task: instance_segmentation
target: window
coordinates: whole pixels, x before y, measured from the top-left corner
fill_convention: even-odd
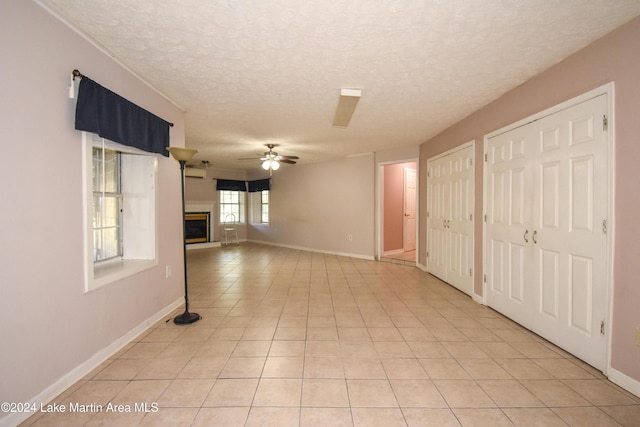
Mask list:
[[[92,147],[92,178],[93,200],[93,261],[98,262],[122,256],[122,226],[121,204],[123,200],[120,191],[120,153],[101,147]]]
[[[260,191],[249,192],[250,210],[250,214],[249,216],[251,224],[268,226],[270,222],[269,199],[270,195],[268,190],[264,190]]]
[[[219,209],[220,217],[219,222],[224,224],[226,216],[231,214],[235,215],[236,222],[243,223],[244,221],[244,192],[225,190],[219,190],[219,199],[220,211]]]
[[[121,145],[85,132],[83,137],[84,141],[85,201],[85,257],[86,261],[85,276],[85,287],[87,291],[131,275],[157,264],[156,234],[156,198],[155,194],[157,162],[155,155]]]
[[[268,224],[269,222],[269,190],[265,190],[261,191],[261,221],[259,221],[263,224]]]

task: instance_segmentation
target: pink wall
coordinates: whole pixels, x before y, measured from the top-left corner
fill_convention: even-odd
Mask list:
[[[640,287],[639,283],[640,271],[640,245],[637,240],[640,235],[640,223],[637,219],[640,203],[635,195],[640,176],[638,165],[640,158],[640,119],[640,17],[623,26],[515,89],[423,144],[420,151],[420,159],[425,165],[427,159],[446,150],[471,140],[476,139],[476,158],[483,158],[483,135],[512,123],[609,82],[615,82],[615,173],[614,266],[611,367],[633,381],[640,382],[640,348],[634,345],[634,330],[640,326]],[[475,260],[474,271],[482,271],[482,215],[476,215]],[[482,162],[476,162],[476,212],[482,212]],[[426,236],[426,185],[420,189],[420,236]],[[426,240],[420,238],[420,264],[426,264],[425,252]],[[482,294],[481,275],[476,275],[474,287],[477,294]],[[426,182],[426,169],[420,168],[420,182]]]
[[[183,294],[179,164],[171,158],[158,156],[157,190],[158,264],[136,275],[108,284],[90,292],[84,290],[82,134],[74,129],[75,101],[68,98],[70,74],[75,67],[98,82],[174,124],[170,132],[172,145],[184,146],[184,116],[181,111],[32,1],[3,0],[0,15],[0,51],[3,55],[0,77],[3,161],[0,170],[1,191],[0,224],[0,284],[2,295],[0,302],[0,402],[27,402],[37,397],[45,402],[67,387],[63,383],[93,367],[96,355],[180,299]],[[14,414],[0,414],[0,425],[18,424]],[[167,265],[173,266],[173,273],[168,279],[164,273]]]
[[[385,165],[384,169],[383,220],[383,251],[387,251],[402,250],[404,245],[403,233],[404,227],[404,168],[416,169],[416,165],[413,161],[409,163],[405,163]]]

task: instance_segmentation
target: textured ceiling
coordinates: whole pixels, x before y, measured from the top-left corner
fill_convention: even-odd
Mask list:
[[[420,144],[464,117],[610,31],[640,14],[640,0],[161,0],[40,0],[185,110],[187,146],[199,150],[196,160],[208,160],[215,168],[259,169],[257,162],[235,160],[264,152],[266,143],[279,144],[279,154],[301,156],[299,163],[317,162],[343,156]],[[347,129],[331,127],[341,87],[362,89],[362,97]]]

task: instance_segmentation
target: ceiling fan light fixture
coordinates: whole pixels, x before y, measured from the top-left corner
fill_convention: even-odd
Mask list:
[[[348,89],[342,88],[335,114],[333,124],[334,127],[347,127],[355,110],[362,93],[361,89]]]
[[[271,172],[279,169],[282,163],[292,164],[296,164],[296,160],[300,158],[297,156],[290,156],[280,155],[272,150],[277,145],[273,144],[266,144],[270,151],[264,153],[264,157],[252,158],[241,158],[237,160],[261,160],[260,164],[263,169]]]
[[[279,162],[277,160],[273,159],[266,159],[262,164],[262,168],[265,170],[278,170],[280,166]]]

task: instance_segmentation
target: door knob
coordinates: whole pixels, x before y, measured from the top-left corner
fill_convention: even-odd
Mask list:
[[[537,230],[534,230],[533,234],[532,235],[532,239],[534,244],[537,244],[536,236],[537,234]]]
[[[523,237],[525,242],[527,243],[530,241],[527,238],[527,236],[529,232],[530,231],[526,230]]]

